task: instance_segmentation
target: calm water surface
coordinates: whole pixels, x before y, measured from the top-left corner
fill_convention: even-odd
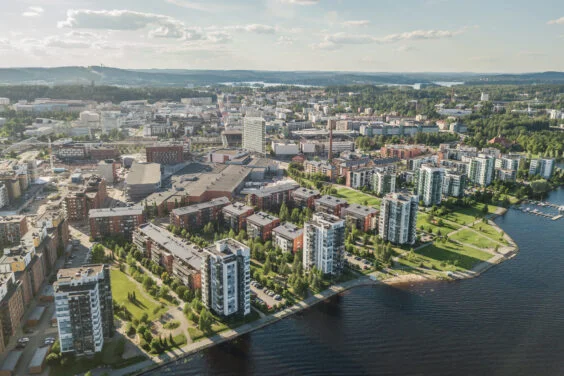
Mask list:
[[[513,259],[493,268],[477,279],[453,282],[435,282],[397,287],[381,286],[359,288],[335,297],[308,310],[265,328],[172,364],[153,373],[157,375],[363,375],[564,375],[564,219],[553,221],[511,210],[497,223],[520,245],[520,253]],[[549,201],[564,206],[564,190],[560,189],[550,194]]]

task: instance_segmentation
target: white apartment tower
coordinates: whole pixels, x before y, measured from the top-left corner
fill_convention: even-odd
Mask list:
[[[323,213],[316,213],[311,220],[305,223],[304,228],[303,257],[303,262],[304,270],[311,270],[314,266],[325,274],[338,275],[341,273],[343,266],[343,257],[345,241],[345,221],[334,215]]]
[[[473,157],[470,163],[468,176],[470,181],[477,185],[484,186],[489,186],[493,180],[495,169],[494,170],[495,162],[495,158],[487,156],[481,157]]]
[[[418,197],[415,195],[405,195],[398,193],[393,193],[385,196],[381,204],[379,222],[379,233],[381,238],[385,241],[389,241],[395,244],[414,244],[416,240],[416,227],[418,204]]]
[[[250,295],[250,250],[245,244],[229,238],[218,241],[212,246],[206,249],[202,261],[202,299],[204,306],[220,316],[247,315],[251,312]]]
[[[423,165],[417,172],[417,180],[416,191],[425,206],[439,205],[442,200],[443,186],[443,182],[445,174],[445,170],[442,168],[438,168],[427,165]]]
[[[79,355],[90,354],[101,352],[104,344],[104,338],[112,337],[114,332],[113,304],[112,297],[109,266],[100,264],[94,265],[85,265],[79,268],[59,269],[57,276],[57,280],[54,284],[55,305],[60,343],[62,353],[71,353]]]
[[[261,117],[245,117],[243,122],[244,126],[243,133],[242,148],[247,150],[252,151],[263,154],[267,153],[266,152],[265,140],[266,136],[265,120]]]
[[[534,159],[536,160],[531,160],[529,172],[529,175],[533,176],[534,175],[539,175],[545,179],[550,179],[553,174],[555,166],[555,159]]]
[[[372,176],[373,182],[372,180],[373,189],[377,195],[382,195],[395,192],[396,188],[396,174],[389,171],[378,171]]]

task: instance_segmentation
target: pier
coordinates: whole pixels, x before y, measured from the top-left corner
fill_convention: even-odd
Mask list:
[[[524,213],[538,216],[553,220],[554,221],[558,220],[564,217],[564,215],[560,214],[554,215],[556,214],[551,214],[542,212],[537,209],[533,209],[527,208],[521,206],[516,208],[518,210]],[[560,210],[561,207],[555,206],[550,206],[553,207],[559,208],[559,213],[563,213]]]

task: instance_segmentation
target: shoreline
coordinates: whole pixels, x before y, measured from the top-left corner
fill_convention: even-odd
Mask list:
[[[440,278],[435,274],[418,274],[412,273],[395,276],[384,280],[375,279],[372,274],[362,276],[356,279],[332,286],[326,290],[301,301],[279,312],[261,318],[251,323],[245,324],[234,329],[229,329],[212,337],[203,339],[162,355],[157,362],[152,359],[113,371],[111,375],[119,376],[132,375],[146,375],[181,359],[186,358],[206,349],[235,339],[241,336],[276,323],[290,316],[312,307],[334,296],[358,287],[382,284],[390,286],[441,281],[447,282],[470,279],[478,277],[493,267],[513,258],[518,254],[519,248],[515,242],[508,234],[504,233],[504,237],[508,241],[509,245],[506,251],[476,265],[468,272],[454,278],[450,277]],[[509,209],[503,208],[498,212],[491,214],[488,222],[499,231],[503,231],[493,220],[499,216],[504,215]]]

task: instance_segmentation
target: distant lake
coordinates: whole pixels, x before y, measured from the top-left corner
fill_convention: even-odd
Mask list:
[[[177,375],[423,375],[495,375],[499,376],[532,375],[564,375],[564,224],[564,219],[553,221],[509,209],[508,214],[495,220],[519,244],[520,252],[516,257],[492,268],[479,278],[453,282],[432,282],[414,285],[361,287],[344,293],[270,326],[174,363],[153,373],[158,376]],[[550,193],[548,201],[564,206],[564,188]]]

